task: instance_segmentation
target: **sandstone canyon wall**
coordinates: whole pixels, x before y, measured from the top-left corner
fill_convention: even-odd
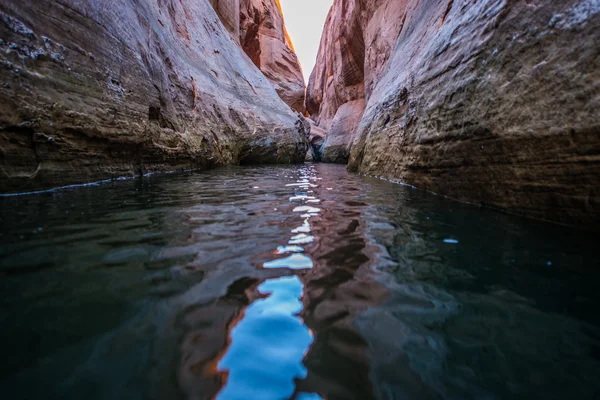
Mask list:
[[[239,1],[235,0],[132,0],[72,1],[7,0],[0,3],[0,191],[32,189],[152,171],[205,167],[235,163],[264,162],[292,162],[304,160],[308,145],[306,138],[309,127],[305,120],[281,101],[271,84],[244,53],[238,43]]]
[[[361,120],[366,105],[375,84],[382,72],[393,49],[402,26],[406,0],[335,0],[326,21],[315,68],[311,74],[307,90],[307,110],[317,125],[327,131],[327,137],[323,152],[323,160],[329,162],[347,163],[353,134]]]
[[[305,83],[300,64],[286,29],[279,0],[209,0],[226,28],[240,44],[244,51],[272,84],[280,97],[290,107],[301,114],[305,114]]]
[[[305,83],[300,65],[285,27],[282,11],[278,0],[240,0],[240,41],[244,50],[256,65],[271,82],[282,99],[293,109],[303,114],[305,110]]]
[[[319,125],[328,129],[326,148],[332,133],[351,149],[350,168],[362,173],[401,180],[456,199],[494,206],[537,218],[598,228],[600,220],[600,2],[596,0],[484,0],[480,1],[458,0],[365,1],[337,0],[330,16],[356,21],[339,30],[334,22],[325,29],[334,30],[323,41],[316,70],[309,84],[307,104]],[[382,16],[390,14],[390,9],[397,11],[393,32],[386,36],[378,36],[368,45],[367,33],[374,20],[381,26],[390,25]],[[344,56],[340,50],[361,41],[351,37],[360,33],[364,39],[366,48],[370,47],[382,57],[352,57]],[[351,102],[359,100],[364,85],[365,112]],[[336,130],[336,118],[347,121],[353,119],[340,132]],[[377,68],[370,67],[371,59],[377,59]],[[385,6],[389,10],[375,17]],[[346,16],[352,8],[361,10]],[[349,113],[343,106],[356,109]],[[354,121],[362,113],[359,123]]]
[[[210,3],[224,26],[232,35],[237,41],[240,33],[240,0],[209,0]]]

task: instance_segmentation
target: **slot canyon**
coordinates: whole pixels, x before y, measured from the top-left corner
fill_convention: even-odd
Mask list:
[[[600,392],[600,301],[597,247],[600,229],[600,0],[0,0],[0,321],[2,325],[0,391],[8,399],[256,400],[483,399],[597,399]]]

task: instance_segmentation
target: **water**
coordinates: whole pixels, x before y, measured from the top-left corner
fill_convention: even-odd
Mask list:
[[[0,197],[0,355],[0,394],[7,399],[360,399],[597,399],[600,393],[600,270],[597,259],[597,235],[511,216],[458,203],[400,185],[345,173],[343,167],[328,165],[284,167],[231,168],[199,173],[159,175],[17,197]]]

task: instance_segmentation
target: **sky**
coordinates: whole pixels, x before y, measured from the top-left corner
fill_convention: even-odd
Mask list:
[[[294,46],[302,67],[306,83],[307,84],[310,75],[314,67],[325,21],[333,0],[280,0],[288,33]]]

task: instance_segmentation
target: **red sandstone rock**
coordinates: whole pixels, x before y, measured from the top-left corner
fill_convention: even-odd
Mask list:
[[[237,40],[240,30],[240,0],[208,0],[219,17],[224,26],[233,36]]]
[[[4,0],[0,4],[0,190],[24,190],[153,171],[204,167],[233,163],[302,161],[306,155],[308,124],[280,100],[271,84],[243,53],[237,42],[237,0],[211,0],[219,15],[207,1],[147,0],[58,1]],[[233,34],[227,32],[219,17]]]
[[[419,187],[462,200],[491,205],[538,218],[593,227],[600,227],[600,122],[600,69],[597,62],[600,48],[600,4],[597,0],[533,1],[485,0],[476,2],[464,0],[385,0],[368,2],[337,0],[329,16],[316,68],[309,85],[307,102],[309,111],[321,126],[330,129],[336,115],[345,104],[359,99],[364,86],[365,112],[355,132],[348,126],[342,130],[346,143],[352,146],[350,168],[364,173],[403,180]],[[375,27],[386,34],[367,35]],[[362,53],[361,36],[366,50]]]
[[[278,0],[240,0],[241,9],[240,14],[240,41],[244,50],[255,64],[272,83],[280,97],[293,109],[303,114],[305,110],[305,84],[300,65],[285,27],[282,12]]]
[[[336,0],[327,18],[315,68],[311,75],[307,91],[307,110],[318,125],[328,131],[323,157],[324,161],[345,163],[348,159],[353,135],[361,119],[364,108],[376,82],[386,65],[399,33],[406,1],[373,0],[368,2],[359,0]]]

